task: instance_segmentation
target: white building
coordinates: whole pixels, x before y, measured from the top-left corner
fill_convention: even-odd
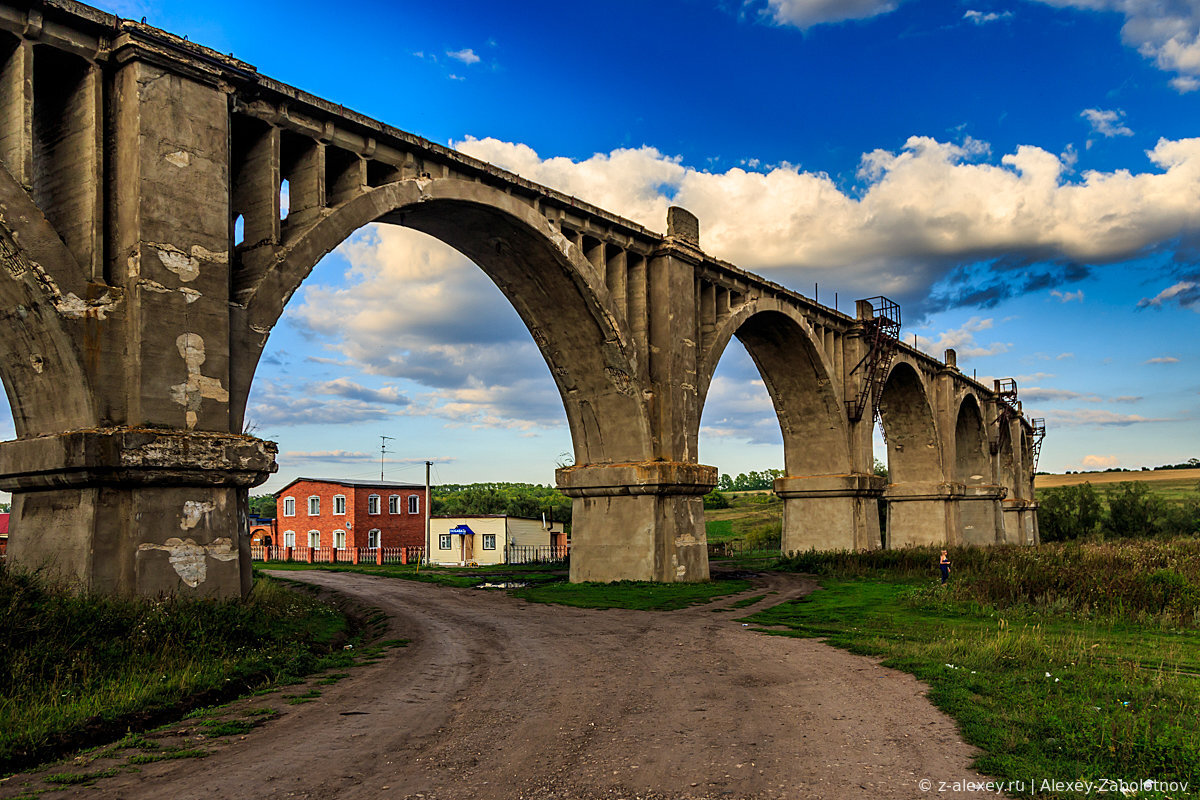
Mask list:
[[[561,523],[500,515],[464,515],[449,517],[432,517],[430,521],[430,561],[435,564],[452,565],[487,565],[562,560],[567,554],[567,539]]]

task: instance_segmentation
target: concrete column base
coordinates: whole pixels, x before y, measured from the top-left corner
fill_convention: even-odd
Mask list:
[[[1003,501],[1002,505],[1003,509],[1004,542],[1010,544],[1032,545],[1039,543],[1040,539],[1037,528],[1036,511],[1036,504],[1024,500],[1017,499]]]
[[[890,484],[884,493],[887,504],[886,544],[890,549],[914,546],[941,546],[950,544],[949,525],[952,519],[951,504],[955,493],[953,484],[932,483],[917,483]]]
[[[957,499],[959,543],[965,545],[985,546],[1004,543],[1005,539],[1001,508],[1001,501],[1006,494],[1005,487],[991,485],[958,486]]]
[[[877,499],[883,494],[887,479],[869,474],[846,474],[780,478],[775,481],[774,492],[784,500],[781,550],[786,553],[810,550],[873,550],[881,547]]]
[[[155,596],[167,594],[225,597],[243,596],[250,589],[251,567],[245,504],[248,487],[264,482],[275,469],[275,444],[245,436],[148,429],[108,428],[37,437],[0,443],[0,488],[14,493],[9,553],[11,564],[25,570],[43,570],[77,590],[128,595]]]
[[[714,467],[678,462],[639,462],[604,465],[584,465],[559,469],[556,474],[559,489],[573,500],[570,578],[571,582],[637,580],[667,582],[708,581],[709,571],[702,496],[716,485],[717,472]]]

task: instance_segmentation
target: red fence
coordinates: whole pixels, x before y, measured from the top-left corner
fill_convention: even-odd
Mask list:
[[[393,564],[419,564],[425,548],[419,547],[369,548],[292,547],[251,545],[252,560],[266,562],[274,561],[298,563]]]

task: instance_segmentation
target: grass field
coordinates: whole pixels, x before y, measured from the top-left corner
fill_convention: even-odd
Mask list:
[[[731,505],[727,509],[705,509],[706,531],[708,542],[722,542],[745,538],[757,529],[761,531],[767,526],[781,526],[783,505],[782,500],[770,492],[736,492],[724,493]]]
[[[1170,470],[1126,472],[1103,472],[1039,475],[1035,476],[1035,491],[1058,487],[1079,485],[1086,482],[1099,488],[1106,484],[1115,484],[1125,482],[1144,482],[1157,492],[1182,492],[1194,490],[1200,482],[1200,469],[1189,469],[1185,470]]]
[[[886,665],[907,671],[930,685],[930,700],[956,719],[968,741],[983,751],[976,765],[980,771],[1004,780],[1106,778],[1189,782],[1189,793],[1138,792],[1137,797],[1190,797],[1200,785],[1200,583],[1200,540],[1180,539],[951,550],[954,578],[944,587],[933,578],[937,554],[932,548],[864,553],[807,553],[780,560],[781,567],[821,575],[824,590],[751,616],[752,624],[785,628],[780,634],[822,638],[852,652],[881,657]],[[1078,793],[1037,791],[1039,797],[1078,797]]]

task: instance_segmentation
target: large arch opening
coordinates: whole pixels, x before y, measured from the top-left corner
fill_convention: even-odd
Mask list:
[[[289,236],[284,222],[285,257],[265,270],[247,295],[247,333],[232,381],[249,407],[248,424],[264,424],[265,400],[259,386],[269,387],[280,355],[256,330],[271,329],[282,316],[281,334],[295,317],[334,342],[335,358],[310,359],[308,389],[354,401],[368,416],[369,441],[336,456],[355,459],[355,476],[421,481],[425,457],[455,458],[436,467],[435,478],[451,483],[514,482],[553,484],[555,466],[650,461],[652,442],[644,401],[636,386],[637,366],[593,267],[546,219],[510,197],[477,184],[448,181],[417,187],[414,181],[389,184],[361,193],[311,225],[303,236]],[[338,268],[313,267],[335,249],[354,290],[327,284]],[[291,448],[282,447],[280,479],[307,473]],[[394,435],[396,442],[386,442],[390,452],[409,450],[391,464],[378,450],[380,435]],[[298,449],[300,456],[342,449],[326,446]],[[453,452],[454,442],[464,442],[465,458]],[[299,302],[283,307],[298,289]],[[403,420],[409,427],[383,427]],[[369,459],[364,444],[377,450]]]
[[[651,437],[645,405],[633,382],[637,369],[630,349],[618,333],[614,312],[605,305],[606,293],[589,263],[535,211],[506,194],[472,183],[446,180],[422,187],[408,181],[385,185],[355,197],[312,226],[263,277],[253,291],[247,307],[248,328],[245,352],[235,365],[231,394],[244,402],[267,336],[254,333],[273,327],[286,302],[308,276],[318,260],[368,223],[389,223],[420,231],[453,248],[475,264],[495,285],[523,322],[550,370],[565,409],[572,440],[574,464],[599,464],[650,459]]]
[[[942,496],[943,473],[939,442],[932,408],[923,380],[911,364],[901,361],[892,368],[883,389],[880,402],[880,420],[886,442],[887,466],[889,486],[885,493],[886,505],[885,539],[887,547],[940,544],[947,539],[945,500]]]
[[[764,304],[753,304],[730,317],[701,370],[701,414],[710,414],[707,378],[716,359],[722,359],[730,337],[736,336],[751,359],[762,388],[758,394],[769,398],[774,420],[769,419],[770,412],[760,402],[757,418],[752,421],[758,434],[773,423],[778,432],[772,439],[783,444],[783,472],[772,484],[783,504],[779,548],[786,552],[816,548],[827,549],[871,546],[870,542],[862,541],[866,512],[850,477],[852,466],[843,407],[834,389],[827,357],[818,347],[806,322],[783,309]]]
[[[978,401],[974,395],[967,395],[960,404],[955,427],[955,447],[954,480],[963,486],[963,495],[960,499],[958,516],[959,540],[962,544],[987,545],[996,543],[998,526],[995,496],[981,487],[991,487],[991,466],[986,431]]]

